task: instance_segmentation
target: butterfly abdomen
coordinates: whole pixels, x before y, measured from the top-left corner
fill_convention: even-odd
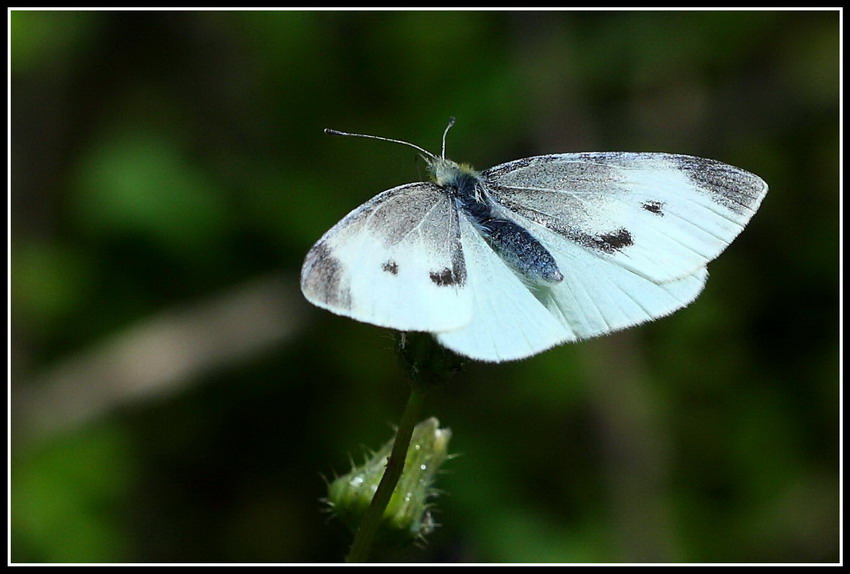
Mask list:
[[[556,283],[561,281],[563,277],[553,257],[544,246],[524,228],[511,221],[504,219],[490,218],[479,222],[478,228],[483,231],[482,235],[491,247],[511,268],[520,273],[523,277],[536,282],[542,281]]]

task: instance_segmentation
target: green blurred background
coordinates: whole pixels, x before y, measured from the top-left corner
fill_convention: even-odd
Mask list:
[[[732,247],[710,266],[712,277],[698,302],[671,317],[613,336],[561,347],[520,363],[474,364],[433,393],[425,412],[453,430],[452,458],[439,480],[438,528],[424,547],[394,550],[378,558],[406,562],[831,562],[839,560],[839,12],[682,12],[91,12],[11,11],[12,185],[12,560],[19,562],[333,562],[341,560],[352,537],[321,509],[326,480],[389,438],[407,397],[406,375],[396,359],[391,332],[313,309],[300,295],[297,276],[306,250],[340,217],[381,190],[421,178],[424,166],[407,147],[323,136],[325,126],[404,139],[435,151],[449,115],[457,116],[447,155],[480,168],[534,154],[599,150],[666,151],[714,158],[760,174],[772,188],[759,213]]]

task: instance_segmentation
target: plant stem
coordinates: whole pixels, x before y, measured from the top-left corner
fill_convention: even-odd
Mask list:
[[[355,536],[353,544],[347,557],[347,562],[366,562],[377,531],[383,519],[384,513],[395,489],[403,470],[413,430],[419,419],[428,386],[414,383],[398,428],[384,474],[373,497],[369,507]]]

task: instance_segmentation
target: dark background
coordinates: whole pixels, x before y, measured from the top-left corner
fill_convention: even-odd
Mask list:
[[[389,438],[408,394],[405,373],[396,360],[391,332],[315,310],[299,295],[298,274],[306,250],[340,217],[383,189],[419,179],[425,168],[407,147],[323,136],[325,126],[404,139],[435,151],[449,115],[458,117],[448,141],[448,156],[481,168],[534,154],[599,150],[663,151],[711,157],[759,174],[772,188],[747,230],[713,265],[707,289],[693,305],[671,317],[612,336],[558,348],[525,361],[500,365],[473,364],[431,395],[425,412],[453,430],[452,459],[439,479],[438,528],[426,545],[380,556],[394,561],[521,562],[833,562],[839,559],[839,15],[837,11],[636,12],[88,12],[12,11],[11,18],[12,559],[17,562],[336,562],[342,558],[352,537],[322,510],[325,481]]]

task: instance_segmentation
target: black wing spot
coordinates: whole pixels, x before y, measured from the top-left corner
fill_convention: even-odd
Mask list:
[[[382,270],[393,275],[398,275],[398,265],[395,261],[389,260],[382,264]]]
[[[603,234],[598,236],[582,235],[575,238],[578,242],[588,248],[597,250],[608,254],[612,254],[625,248],[633,245],[633,239],[630,232],[626,228],[621,228],[613,232]]]
[[[601,235],[598,239],[606,252],[618,251],[626,247],[633,245],[633,240],[630,232],[626,228],[621,228],[612,233]]]
[[[431,281],[436,285],[441,287],[454,285],[458,282],[457,279],[450,269],[446,268],[439,271],[431,271],[429,274]]]
[[[660,216],[664,216],[662,209],[665,203],[657,201],[646,201],[640,206],[645,210],[656,215]]]

